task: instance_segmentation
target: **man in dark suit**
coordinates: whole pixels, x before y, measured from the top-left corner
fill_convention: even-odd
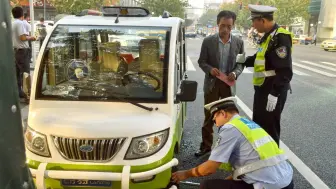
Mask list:
[[[236,20],[236,16],[234,12],[223,10],[217,16],[217,21],[219,32],[216,34],[205,38],[202,44],[200,55],[198,62],[200,67],[205,73],[204,85],[203,89],[204,93],[204,103],[208,104],[217,100],[231,96],[235,96],[235,85],[230,86],[221,80],[216,78],[222,73],[227,75],[229,80],[232,81],[236,80],[243,70],[243,65],[239,63],[244,63],[245,58],[244,47],[244,42],[240,39],[230,34]],[[209,111],[204,110],[205,118],[202,130],[202,142],[199,150],[195,154],[195,156],[201,156],[211,151],[211,147],[213,142],[213,123]]]

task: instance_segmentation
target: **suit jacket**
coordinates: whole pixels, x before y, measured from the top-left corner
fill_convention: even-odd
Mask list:
[[[203,90],[205,94],[211,92],[215,84],[217,78],[212,76],[210,72],[213,67],[219,69],[220,60],[219,45],[219,38],[218,33],[207,37],[203,40],[200,55],[198,62],[199,66],[205,73],[204,83]],[[229,55],[227,64],[228,66],[228,73],[235,72],[237,78],[242,72],[244,68],[243,64],[236,64],[236,58],[238,54],[242,54],[244,51],[244,41],[232,35],[231,37],[231,41]],[[231,92],[233,96],[236,94],[236,87],[235,85],[231,87]]]

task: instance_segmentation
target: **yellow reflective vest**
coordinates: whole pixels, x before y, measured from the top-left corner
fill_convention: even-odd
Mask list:
[[[286,34],[291,36],[292,42],[293,40],[293,34],[290,32],[280,27],[271,33],[263,43],[258,46],[258,50],[256,56],[255,62],[254,63],[254,67],[253,84],[256,86],[261,86],[264,82],[266,77],[276,76],[275,70],[265,70],[265,55],[268,48],[270,42],[274,35],[282,34]]]
[[[246,173],[252,172],[256,170],[260,169],[264,167],[276,165],[281,162],[287,159],[284,155],[283,150],[279,149],[277,144],[269,134],[256,123],[247,119],[243,117],[236,117],[226,124],[232,125],[239,130],[257,152],[259,156],[260,160],[251,164],[249,164],[239,168],[235,168],[234,171],[233,176],[235,180],[239,180],[237,177]],[[225,163],[220,166],[220,168],[228,171],[232,171],[232,168],[230,164]]]

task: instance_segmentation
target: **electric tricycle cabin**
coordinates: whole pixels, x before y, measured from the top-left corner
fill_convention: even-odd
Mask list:
[[[160,17],[152,17],[147,9],[136,7],[103,7],[101,14],[88,15],[83,14],[66,16],[57,21],[43,43],[37,59],[32,85],[29,109],[28,124],[25,134],[28,164],[36,182],[37,188],[105,188],[140,189],[175,188],[170,179],[172,170],[178,163],[174,155],[178,152],[187,110],[186,102],[196,100],[197,82],[186,80],[186,59],[185,28],[183,19],[172,17],[167,11]]]

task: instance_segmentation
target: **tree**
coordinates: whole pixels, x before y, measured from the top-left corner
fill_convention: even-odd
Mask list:
[[[117,3],[115,1],[105,0],[51,0],[52,3],[56,9],[59,14],[64,14],[62,13],[69,14],[75,14],[79,13],[83,10],[85,9],[89,9],[100,10],[101,6],[104,5],[109,5]]]
[[[222,4],[221,9],[224,9],[233,11],[237,14],[237,18],[236,25],[237,25],[246,29],[251,27],[251,21],[247,20],[250,15],[250,12],[248,8],[248,4],[260,4],[273,6],[279,9],[275,12],[274,17],[277,23],[281,25],[289,25],[294,23],[300,18],[306,19],[309,17],[308,12],[308,7],[310,0],[262,0],[264,1],[256,0],[237,0],[229,6],[228,3]],[[242,7],[240,10],[240,3],[242,3]]]
[[[147,8],[150,12],[154,12],[154,16],[158,16],[163,14],[164,11],[167,11],[172,14],[172,16],[176,17],[185,18],[185,7],[189,5],[188,4],[187,0],[138,0],[137,3],[139,3],[142,7]]]
[[[310,1],[311,0],[278,0],[274,2],[271,0],[266,0],[262,3],[264,4],[268,3],[270,5],[277,7],[278,9],[275,13],[275,20],[281,25],[288,25],[292,24],[296,22],[298,18],[308,19],[309,15],[308,12],[308,8]]]
[[[220,8],[222,10],[229,10],[235,12],[237,17],[236,20],[235,25],[242,28],[246,29],[251,27],[251,22],[248,20],[247,19],[250,15],[249,11],[245,8],[244,7],[243,3],[240,2],[242,1],[236,1],[233,3],[223,3]]]
[[[218,10],[208,9],[206,13],[203,14],[200,18],[198,23],[204,26],[209,25],[207,24],[213,25],[213,26],[217,24],[217,15],[219,12]]]

